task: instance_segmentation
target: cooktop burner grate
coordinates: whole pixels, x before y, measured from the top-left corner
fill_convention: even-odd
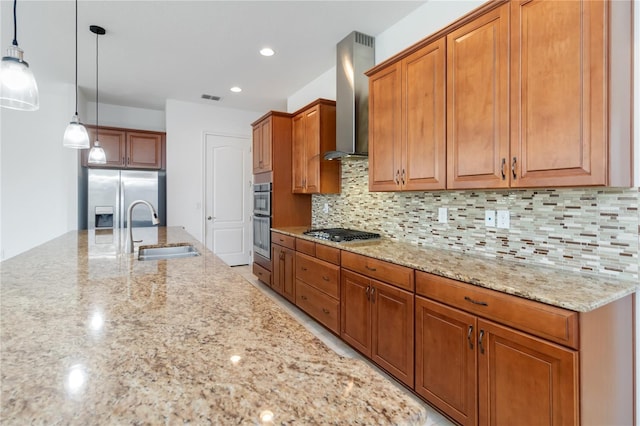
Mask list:
[[[327,240],[335,242],[367,240],[380,238],[380,234],[356,230],[341,228],[324,228],[320,229],[314,229],[304,232],[304,234],[315,238]]]

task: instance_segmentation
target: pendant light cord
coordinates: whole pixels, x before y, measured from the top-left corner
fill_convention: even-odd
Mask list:
[[[75,3],[75,112],[76,118],[78,115],[78,0],[76,0]]]
[[[99,71],[98,64],[98,42],[99,34],[100,33],[96,32],[96,141],[98,141],[99,128],[98,111],[98,69]]]
[[[17,37],[17,16],[16,14],[17,0],[14,0],[13,14],[14,24],[14,34],[13,43],[11,43],[15,46],[18,46]]]

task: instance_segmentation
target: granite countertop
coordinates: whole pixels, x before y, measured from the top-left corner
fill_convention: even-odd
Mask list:
[[[424,424],[427,420],[426,406],[361,360],[342,357],[333,352],[263,293],[240,276],[180,228],[147,228],[134,230],[136,238],[144,237],[144,244],[192,242],[203,255],[197,257],[143,262],[119,250],[121,235],[88,231],[71,232],[0,264],[0,356],[1,397],[0,424],[274,424]]]
[[[272,230],[289,235],[409,267],[422,271],[533,300],[579,312],[587,312],[598,308],[637,291],[639,286],[637,282],[584,274],[548,267],[537,266],[464,253],[455,251],[430,248],[390,240],[385,238],[359,242],[333,242],[310,237],[303,234],[307,227],[285,227]]]

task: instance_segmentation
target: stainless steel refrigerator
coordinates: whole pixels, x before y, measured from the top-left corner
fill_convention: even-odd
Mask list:
[[[153,205],[160,220],[160,225],[166,225],[165,172],[149,171],[98,169],[87,169],[87,229],[109,229],[126,227],[126,213],[131,202],[140,199],[147,201]],[[132,213],[132,227],[152,227],[151,216],[147,208],[143,206],[136,206]]]

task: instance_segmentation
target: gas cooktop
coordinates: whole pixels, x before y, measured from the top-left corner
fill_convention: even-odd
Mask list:
[[[380,234],[356,230],[341,228],[323,228],[321,229],[314,229],[304,232],[304,234],[315,238],[327,240],[335,242],[342,242],[366,240],[380,238]]]

